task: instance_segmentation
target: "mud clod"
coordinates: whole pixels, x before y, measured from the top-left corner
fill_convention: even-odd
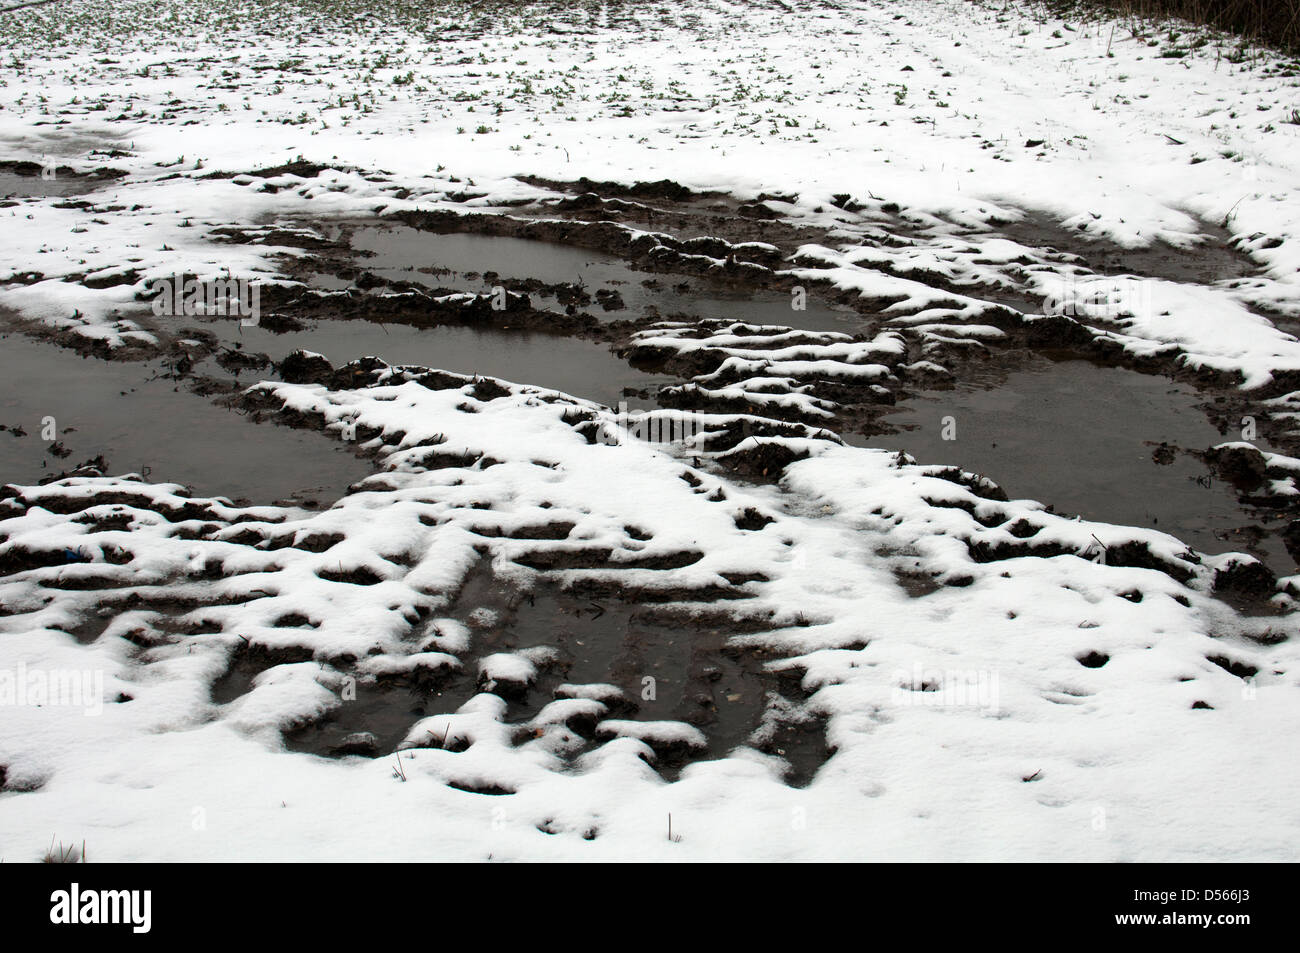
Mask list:
[[[1233,558],[1228,564],[1218,569],[1213,580],[1216,593],[1232,595],[1261,600],[1269,598],[1275,591],[1277,583],[1276,575],[1259,561],[1250,557]]]
[[[328,384],[336,370],[323,355],[297,350],[287,356],[278,366],[279,375],[285,382],[295,384]]]
[[[1216,476],[1230,482],[1240,491],[1249,492],[1258,488],[1265,480],[1268,467],[1264,454],[1253,446],[1241,444],[1227,444],[1207,450],[1204,455],[1206,462]]]

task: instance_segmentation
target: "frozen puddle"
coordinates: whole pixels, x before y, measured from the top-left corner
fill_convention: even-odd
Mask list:
[[[1036,357],[1030,367],[1005,373],[989,371],[946,392],[934,392],[908,401],[884,419],[902,433],[853,440],[870,446],[904,450],[922,463],[954,464],[994,479],[1012,498],[1031,498],[1053,505],[1057,512],[1081,515],[1087,519],[1156,529],[1172,534],[1196,550],[1212,554],[1241,550],[1256,555],[1281,574],[1290,573],[1294,565],[1274,527],[1263,527],[1251,511],[1241,506],[1231,484],[1212,478],[1203,462],[1181,450],[1204,450],[1237,436],[1220,434],[1197,408],[1198,394],[1189,387],[1163,378],[1077,360],[1050,361]],[[945,418],[951,418],[951,440],[944,440]]]
[[[642,317],[654,313],[664,317],[676,315],[789,326],[801,329],[853,331],[866,323],[855,311],[834,309],[810,297],[803,312],[791,309],[791,295],[757,290],[735,291],[714,285],[704,279],[636,271],[618,257],[576,247],[527,239],[458,233],[438,234],[404,226],[370,226],[351,229],[351,247],[363,255],[356,264],[383,278],[475,293],[487,292],[493,283],[482,276],[491,272],[503,279],[534,280],[553,285],[569,283],[581,285],[594,297],[592,303],[578,310],[608,320]],[[602,289],[617,293],[625,307],[607,311],[595,294]],[[532,294],[544,307],[558,307],[553,295]],[[336,290],[341,284],[327,276],[320,280],[321,286]],[[336,239],[341,229],[325,233]]]
[[[160,372],[159,366],[81,358],[72,352],[10,333],[0,336],[0,379],[5,380],[0,406],[0,482],[34,484],[102,454],[109,473],[144,472],[151,481],[185,483],[197,492],[262,503],[284,500],[310,506],[326,505],[345,493],[348,486],[373,472],[365,462],[320,435],[256,424],[191,393],[175,380],[145,379]],[[41,439],[46,418],[53,418],[56,441]]]

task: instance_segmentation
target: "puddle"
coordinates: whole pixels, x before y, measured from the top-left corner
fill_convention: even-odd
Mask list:
[[[1286,521],[1267,523],[1239,503],[1232,485],[1211,477],[1204,463],[1185,453],[1156,452],[1159,443],[1197,451],[1236,438],[1221,434],[1197,408],[1198,394],[1191,388],[1162,378],[1074,359],[1055,362],[1037,356],[1022,370],[981,372],[947,392],[933,392],[906,401],[883,419],[902,433],[853,438],[854,444],[904,450],[922,463],[953,464],[985,475],[1000,485],[1011,498],[1031,498],[1053,505],[1056,511],[1095,520],[1162,530],[1204,553],[1247,552],[1264,560],[1276,573],[1290,574],[1294,566],[1279,535]],[[956,440],[943,440],[944,417],[954,418]]]
[[[242,327],[236,319],[162,318],[136,315],[142,325],[165,328],[168,334],[183,338],[185,328],[198,328],[217,335],[223,343],[251,354],[261,353],[278,362],[297,348],[321,353],[336,367],[369,355],[391,364],[408,364],[472,375],[479,374],[556,390],[615,408],[621,399],[633,407],[656,406],[651,398],[659,387],[680,383],[677,378],[638,370],[614,355],[605,344],[553,335],[447,326],[418,328],[403,324],[383,324],[362,320],[315,320],[301,331],[275,332],[256,326]],[[224,372],[204,367],[212,374]]]
[[[327,236],[336,239],[347,229],[353,249],[364,254],[356,260],[359,266],[389,280],[422,284],[428,287],[480,293],[488,291],[494,284],[481,278],[484,272],[494,272],[503,279],[534,279],[550,285],[566,283],[581,284],[594,300],[577,310],[605,320],[637,318],[656,313],[663,318],[675,315],[788,326],[800,329],[854,331],[867,326],[864,317],[849,309],[835,309],[809,296],[804,312],[792,310],[790,294],[756,290],[748,292],[713,286],[705,279],[635,271],[618,257],[576,247],[526,239],[469,234],[438,234],[404,226],[335,227]],[[617,293],[625,307],[607,312],[595,295],[602,289]],[[534,291],[535,306],[565,310],[553,295]],[[318,287],[335,290],[348,284],[331,275],[320,276]]]
[[[103,187],[108,180],[77,176],[61,176],[51,179],[45,179],[38,175],[34,176],[22,175],[0,171],[0,199],[58,197],[88,193]]]
[[[121,177],[121,173],[110,170],[100,170],[90,173],[77,173],[67,168],[44,170],[39,163],[31,162],[0,161],[0,200],[31,198],[60,197],[88,193],[105,187]]]
[[[305,505],[327,505],[343,494],[348,486],[373,472],[368,464],[320,435],[252,422],[191,393],[174,380],[145,380],[160,371],[159,365],[97,361],[11,332],[0,336],[0,425],[0,481],[33,484],[102,454],[108,465],[107,473],[146,472],[150,481],[186,483],[199,495],[218,495],[259,504],[291,499]],[[57,441],[42,440],[44,418],[53,417]]]
[[[594,600],[546,586],[526,594],[500,585],[486,569],[472,573],[452,613],[471,627],[471,650],[460,654],[463,670],[419,684],[408,680],[357,684],[356,701],[345,703],[325,721],[286,736],[288,748],[323,755],[337,755],[344,738],[364,731],[375,735],[377,757],[391,754],[418,720],[429,715],[451,713],[479,692],[478,660],[489,655],[539,647],[554,649],[554,662],[538,666],[537,681],[518,691],[497,690],[508,703],[506,721],[519,727],[518,743],[533,737],[526,724],[553,699],[560,685],[614,685],[623,692],[605,717],[646,721],[681,721],[698,727],[708,739],[707,750],[691,752],[663,750],[654,765],[671,781],[688,760],[723,757],[746,742],[763,721],[769,693],[784,688],[798,694],[797,682],[783,685],[778,677],[764,672],[756,655],[723,649],[730,632],[720,628],[673,623],[646,617],[645,606],[604,598]],[[829,756],[821,725],[810,719],[807,724],[773,724],[767,748],[789,762],[788,780],[795,785],[807,783]],[[602,743],[593,723],[568,726],[583,740],[571,758]],[[249,685],[255,672],[235,673],[240,685]],[[238,697],[223,683],[221,699]],[[430,739],[429,745],[441,746],[443,739]]]

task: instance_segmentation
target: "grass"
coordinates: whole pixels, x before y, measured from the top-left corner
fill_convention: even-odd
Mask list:
[[[55,848],[55,842],[52,836],[51,844],[43,858],[42,863],[86,863],[86,853],[84,840],[79,851],[75,844],[65,848],[61,841]]]

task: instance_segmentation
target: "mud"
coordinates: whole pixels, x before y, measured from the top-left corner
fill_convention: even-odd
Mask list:
[[[299,277],[327,289],[419,288],[431,295],[457,291],[480,294],[484,300],[448,308],[417,295],[386,295],[387,320],[504,325],[602,340],[622,349],[635,326],[663,317],[740,319],[800,328],[873,332],[879,324],[871,303],[810,280],[809,311],[796,313],[789,306],[789,279],[773,271],[794,246],[820,237],[779,219],[759,223],[774,232],[786,229],[784,249],[774,234],[754,235],[743,204],[725,196],[697,195],[673,183],[643,183],[625,188],[593,182],[561,183],[527,180],[569,193],[508,215],[472,211],[406,212],[392,217],[404,225],[343,223],[326,229],[335,251],[304,262]],[[1034,317],[1042,302],[1000,292],[987,298],[997,307],[983,319],[1007,333],[998,344],[925,342],[926,358],[944,363],[960,379],[1007,347],[1081,348],[1101,360],[1185,379],[1194,377],[1169,354],[1140,359],[1119,352],[1073,320],[1026,322],[1017,310],[1027,308]],[[1206,242],[1189,252],[1161,246],[1131,253],[1135,271],[1173,280],[1227,279],[1253,273],[1249,258],[1228,245],[1228,233],[1203,222]],[[1105,242],[1075,235],[1037,212],[1001,228],[1037,248],[1043,261],[1083,262],[1076,250],[1086,247],[1099,269],[1128,252]],[[739,231],[718,227],[703,235],[629,232],[603,212],[634,207],[698,215],[707,205],[710,225],[748,223]],[[1254,411],[1233,389],[1239,382],[1230,374],[1194,380],[1198,387],[1223,391],[1231,410]],[[897,229],[896,241],[924,231],[923,223],[879,202],[883,226]],[[847,405],[881,403],[882,394],[841,387],[832,398],[824,381],[814,384],[818,394]],[[511,302],[509,316],[490,315],[484,292],[498,282],[528,302]],[[1300,382],[1279,379],[1264,397],[1276,396]],[[322,301],[306,311],[310,316],[347,303]],[[861,415],[849,409],[839,423],[852,429]],[[859,201],[844,195],[840,208],[864,208]],[[776,251],[753,245],[755,237],[776,244]],[[1259,415],[1263,430],[1273,427],[1266,415]],[[790,196],[768,196],[778,206]],[[578,215],[602,211],[593,221]],[[619,308],[605,308],[614,294]],[[1280,448],[1300,449],[1292,439]],[[602,271],[611,285],[599,287]],[[549,217],[529,220],[521,212]],[[921,356],[913,344],[908,359]],[[966,286],[953,291],[981,293]],[[673,273],[696,281],[664,277]]]
[[[651,721],[681,721],[701,729],[709,741],[705,750],[692,750],[669,746],[657,751],[653,764],[669,781],[675,779],[684,765],[698,759],[723,757],[738,746],[750,744],[785,760],[790,783],[806,784],[829,756],[821,721],[804,714],[781,718],[769,711],[772,694],[785,700],[778,711],[796,711],[804,698],[796,680],[764,671],[762,651],[732,649],[726,642],[733,633],[724,626],[671,624],[647,616],[639,604],[606,597],[598,601],[542,582],[530,591],[506,586],[483,566],[470,575],[451,612],[472,629],[472,645],[459,670],[357,682],[357,701],[345,703],[323,722],[286,735],[290,749],[326,756],[361,753],[379,757],[395,752],[419,718],[453,711],[487,687],[479,674],[479,661],[489,655],[538,648],[552,651],[533,683],[497,685],[493,690],[508,702],[506,721],[515,727],[516,744],[543,734],[531,721],[549,702],[569,694],[562,686],[617,686],[621,694],[607,701],[606,717]],[[565,726],[576,737],[565,758],[572,760],[603,743],[595,718],[578,718]],[[238,696],[270,659],[260,666],[241,663],[214,691],[214,699],[227,702]],[[458,750],[458,739],[428,737],[416,745]],[[375,738],[368,750],[352,750],[347,740],[367,732]],[[419,643],[438,637],[436,627],[417,633]]]
[[[1233,245],[1231,233],[1221,226],[1205,221],[1197,221],[1198,243],[1188,248],[1178,248],[1159,240],[1146,247],[1126,248],[1102,237],[1089,234],[1086,228],[1067,229],[1054,219],[1041,212],[1029,211],[1018,221],[1000,225],[995,234],[1045,252],[1048,258],[1081,265],[1100,275],[1132,275],[1175,282],[1206,285],[1249,277],[1259,273],[1259,268],[1251,258]]]
[[[737,286],[733,280],[716,280],[699,272],[709,270],[702,261],[689,261],[685,279],[664,278],[657,269],[632,268],[627,259],[585,245],[602,245],[598,238],[578,245],[545,240],[556,237],[544,222],[504,227],[504,219],[470,215],[426,229],[403,225],[339,224],[322,229],[328,240],[347,247],[351,254],[341,258],[322,255],[297,264],[295,276],[322,290],[365,289],[381,281],[391,285],[410,284],[441,293],[453,291],[485,294],[498,284],[512,292],[529,294],[534,308],[589,316],[601,322],[672,317],[712,318],[822,330],[854,330],[864,326],[865,318],[846,306],[833,306],[810,295],[803,310],[793,310],[789,292]],[[735,252],[726,243],[702,237],[681,243],[677,253],[684,258],[704,256],[725,258]],[[492,233],[505,230],[539,237]],[[750,253],[763,258],[760,248]]]
[[[762,242],[773,244],[785,255],[791,255],[801,244],[826,242],[827,230],[793,223],[774,213],[768,202],[794,200],[797,196],[760,195],[756,201],[746,202],[722,192],[698,192],[667,180],[628,186],[611,182],[598,182],[583,178],[570,182],[520,175],[520,181],[564,194],[565,198],[543,200],[528,211],[584,222],[614,222],[653,232],[667,232],[680,239],[721,238],[731,243]]]
[[[0,339],[0,375],[10,382],[0,406],[0,479],[36,483],[98,455],[97,467],[188,483],[200,491],[264,503],[290,496],[315,507],[371,471],[345,448],[304,430],[321,424],[253,397],[234,401],[253,419],[245,420],[189,391],[223,397],[261,377],[363,388],[393,365],[411,365],[400,373],[429,387],[472,386],[481,397],[509,391],[479,374],[555,389],[610,405],[655,406],[658,388],[719,368],[724,353],[700,349],[675,358],[630,346],[633,331],[670,316],[873,334],[878,322],[868,303],[841,309],[819,288],[804,312],[793,312],[780,261],[804,242],[826,242],[826,235],[781,220],[782,195],[744,202],[663,182],[625,186],[585,181],[560,185],[566,196],[506,215],[405,212],[392,220],[219,229],[214,238],[303,249],[283,267],[307,287],[266,293],[264,319],[254,327],[229,318],[137,318],[163,341],[161,352],[131,352],[134,364],[87,361],[13,335]],[[1068,514],[1167,531],[1203,553],[1247,552],[1268,564],[1239,563],[1220,570],[1214,585],[1228,601],[1259,602],[1296,566],[1285,543],[1300,551],[1288,501],[1257,500],[1273,473],[1259,456],[1208,451],[1233,436],[1227,424],[1242,405],[1223,380],[1172,381],[1173,363],[1161,357],[1141,374],[1096,349],[1089,331],[1067,320],[1026,325],[1010,312],[989,320],[1008,330],[1007,342],[942,355],[960,383],[942,391],[920,374],[889,376],[889,387],[817,378],[811,392],[842,405],[831,430],[864,424],[873,435],[848,440],[987,475],[1012,496],[1039,499]],[[535,581],[530,589],[506,583],[481,566],[471,574],[450,611],[474,633],[460,667],[357,680],[357,695],[322,721],[287,732],[288,748],[321,756],[392,756],[420,718],[454,711],[482,690],[500,694],[518,745],[548,734],[533,718],[571,686],[617,686],[605,717],[688,723],[705,732],[705,749],[662,746],[652,763],[670,781],[689,763],[749,745],[785,759],[790,784],[807,784],[832,753],[794,673],[771,673],[761,650],[735,648],[730,638],[769,622],[745,611],[757,573],[702,591],[637,592],[603,578],[561,589],[548,574],[570,568],[616,569],[608,549],[555,555],[540,548],[515,560]],[[1197,252],[1119,250],[1032,215],[1001,232],[1058,260],[1172,280],[1227,281],[1251,274],[1251,264],[1211,227]],[[705,448],[739,481],[771,483],[799,454],[778,438],[810,435],[804,421],[737,421]],[[249,647],[213,687],[212,702],[229,706],[270,666],[310,658],[301,652],[258,653]],[[535,679],[521,683],[484,679],[478,666],[491,654],[547,649]],[[576,717],[563,726],[567,762],[604,743],[595,717]],[[1012,526],[1016,544],[970,552],[980,562],[1052,552]],[[894,570],[900,586],[917,599],[962,580],[938,580],[902,563]],[[1160,564],[1144,546],[1135,544],[1107,558],[1116,565],[1150,566],[1186,579],[1189,568]],[[680,388],[663,405],[776,416],[742,401],[702,403]],[[996,485],[973,483],[954,467],[934,475],[958,481],[991,502],[1005,498]],[[6,573],[60,559],[62,554],[18,553]],[[427,619],[412,634],[413,652],[434,647],[438,631]],[[701,558],[695,552],[670,555],[648,568],[671,570]],[[92,642],[108,624],[95,615],[71,634]],[[493,463],[442,456],[431,446],[427,467]],[[463,751],[466,739],[430,737],[416,744]],[[594,441],[592,414],[575,409],[571,424]],[[876,201],[883,221],[915,229],[897,209]],[[771,519],[748,509],[736,525],[758,531]],[[537,527],[536,539],[564,538],[571,526]],[[848,215],[869,206],[847,194],[834,203]],[[498,284],[511,292],[503,312],[488,303]],[[55,440],[40,439],[46,415],[57,419]],[[318,165],[259,172],[318,174]],[[352,659],[319,661],[352,674]],[[944,417],[953,417],[956,440],[944,440]],[[301,430],[254,424],[268,416]],[[278,545],[249,531],[248,545]],[[913,339],[906,361],[920,357]]]

